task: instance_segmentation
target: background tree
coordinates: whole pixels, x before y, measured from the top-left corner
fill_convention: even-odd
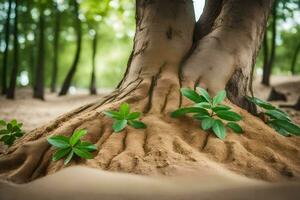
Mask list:
[[[82,33],[81,28],[81,21],[79,17],[79,6],[77,1],[76,0],[72,0],[72,3],[74,7],[74,13],[75,19],[74,26],[76,31],[77,37],[77,46],[74,60],[70,69],[64,81],[61,89],[59,93],[60,96],[65,95],[66,95],[68,91],[71,84],[71,82],[76,71],[80,56],[81,48]]]
[[[5,26],[5,35],[4,33],[5,41],[4,39],[5,44],[5,48],[3,56],[2,73],[2,94],[6,94],[7,86],[7,77],[8,59],[8,53],[9,43],[10,25],[10,18],[11,14],[12,0],[9,0],[8,3],[8,7],[6,19]]]
[[[14,51],[14,61],[13,66],[11,71],[10,82],[7,92],[7,98],[10,99],[14,99],[15,95],[16,83],[18,70],[19,62],[19,52],[18,29],[18,10],[19,0],[15,0],[15,5],[14,14],[15,14],[14,21],[14,29],[13,33],[14,39],[14,43],[13,47]]]

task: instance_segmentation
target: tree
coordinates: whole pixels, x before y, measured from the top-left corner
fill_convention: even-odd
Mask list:
[[[64,81],[61,89],[59,93],[59,97],[60,96],[66,95],[68,91],[71,84],[71,82],[76,71],[80,56],[81,48],[82,33],[81,32],[81,22],[79,18],[79,6],[77,1],[76,0],[72,0],[74,7],[75,24],[75,28],[77,37],[77,46],[74,60],[70,69]]]
[[[270,152],[270,156],[278,155],[297,154],[292,163],[299,162],[298,156],[300,151],[297,145],[297,141],[277,134],[265,124],[241,108],[245,109],[250,112],[255,112],[255,107],[244,97],[251,94],[251,87],[253,66],[264,35],[267,18],[273,2],[269,0],[240,0],[206,1],[204,12],[196,24],[194,16],[193,1],[163,0],[158,1],[136,0],[136,31],[133,50],[128,62],[128,66],[123,78],[116,90],[95,103],[85,105],[26,135],[23,140],[14,145],[7,155],[0,159],[0,170],[9,179],[19,182],[25,182],[58,170],[62,168],[62,162],[50,163],[50,155],[52,151],[45,137],[58,133],[70,136],[76,128],[86,128],[89,134],[87,140],[98,145],[99,149],[93,160],[77,160],[73,163],[92,166],[96,168],[143,174],[165,174],[165,168],[171,168],[175,174],[186,166],[195,171],[215,167],[208,159],[213,159],[217,162],[222,162],[223,166],[232,170],[245,173],[249,176],[269,180],[273,180],[287,173],[273,166],[283,166],[292,170],[299,170],[293,165],[287,165],[283,159],[272,159],[272,163],[266,158],[259,157],[259,152],[264,151]],[[233,103],[227,102],[236,111],[243,114],[243,128],[245,132],[243,136],[232,135],[224,141],[219,140],[214,136],[202,130],[189,117],[179,120],[170,118],[170,112],[188,103],[182,97],[179,90],[183,87],[194,88],[199,85],[207,89],[212,96],[220,90],[226,89],[229,99]],[[146,130],[129,129],[117,134],[112,132],[111,120],[105,117],[102,112],[108,109],[115,109],[123,102],[129,103],[132,109],[143,112],[143,121],[148,124]],[[257,177],[257,170],[264,171],[264,177]],[[255,143],[262,144],[261,149],[251,148]],[[199,159],[194,155],[201,155],[203,159]],[[266,169],[272,169],[270,174]]]
[[[278,0],[275,0],[274,5],[272,11],[272,29],[271,48],[270,57],[266,54],[268,54],[268,41],[267,32],[265,33],[264,46],[264,62],[263,71],[262,84],[269,86],[270,84],[270,78],[272,70],[272,67],[274,63],[275,58],[276,42],[277,28],[276,30],[277,14],[278,4]]]
[[[8,3],[8,8],[5,25],[5,48],[4,52],[3,57],[2,81],[2,94],[6,94],[7,86],[7,70],[8,60],[9,42],[10,24],[10,19],[12,3],[12,0],[9,0]]]
[[[96,64],[96,60],[97,44],[97,38],[98,36],[97,31],[96,29],[94,36],[93,35],[92,46],[92,70],[91,75],[90,90],[90,94],[95,95],[93,94],[97,94],[96,83],[96,77],[95,72]]]
[[[61,22],[59,7],[58,9],[58,4],[56,1],[55,6],[55,19],[54,36],[53,45],[54,51],[53,64],[53,68],[51,82],[51,92],[55,92],[56,90],[57,81],[58,65],[58,48],[59,44],[60,28],[60,20]]]
[[[33,97],[36,98],[43,100],[44,100],[44,78],[45,58],[44,60],[45,52],[45,38],[45,20],[44,11],[45,7],[44,3],[41,3],[39,9],[39,43],[38,52],[37,63],[35,79],[34,88],[34,92]]]
[[[7,98],[10,99],[14,99],[15,95],[16,82],[17,78],[19,61],[19,51],[18,32],[18,7],[19,1],[17,0],[15,0],[15,9],[14,28],[13,34],[14,38],[14,46],[13,44],[14,52],[14,61],[13,66],[11,72],[10,82],[9,87],[7,91]]]
[[[291,65],[291,72],[294,76],[296,72],[296,64],[297,60],[300,50],[300,41],[299,41],[294,53],[292,58]]]

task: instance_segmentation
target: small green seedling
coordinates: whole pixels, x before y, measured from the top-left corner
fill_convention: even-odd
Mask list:
[[[5,120],[0,120],[0,141],[3,141],[6,145],[11,146],[17,138],[21,137],[25,134],[24,133],[21,129],[23,124],[22,123],[18,123],[17,120],[14,119],[9,122],[3,121]]]
[[[54,146],[57,150],[53,156],[52,159],[54,161],[60,160],[61,158],[66,157],[64,161],[64,165],[67,165],[70,161],[73,158],[74,154],[82,158],[89,159],[93,159],[93,155],[89,152],[97,150],[97,148],[94,144],[88,143],[90,142],[81,141],[80,138],[87,134],[87,131],[83,129],[80,130],[75,130],[71,137],[67,137],[62,135],[58,135],[50,137],[47,139],[50,144]]]
[[[201,121],[201,126],[203,130],[208,130],[212,129],[216,136],[221,139],[225,139],[226,133],[226,128],[224,124],[225,122],[227,127],[231,129],[236,133],[240,134],[243,133],[243,129],[236,122],[241,120],[242,118],[240,115],[232,111],[230,107],[223,104],[222,105],[222,101],[226,98],[226,91],[224,90],[220,91],[215,97],[211,98],[207,91],[202,88],[198,87],[196,88],[199,93],[191,89],[187,88],[182,88],[181,91],[182,95],[194,102],[194,106],[181,108],[171,113],[171,117],[178,117],[190,113],[194,113],[193,118]]]
[[[264,116],[268,116],[264,119],[266,124],[267,124],[274,129],[279,133],[284,136],[294,135],[299,136],[300,136],[300,127],[293,123],[287,113],[274,106],[271,104],[256,97],[247,97],[249,101],[253,102],[255,104],[264,110],[263,112]]]
[[[104,114],[109,117],[114,119],[114,122],[112,127],[114,131],[115,132],[119,132],[123,130],[127,125],[129,125],[137,129],[142,129],[146,128],[146,124],[137,119],[141,116],[141,113],[139,112],[134,112],[130,113],[130,108],[129,104],[125,103],[122,103],[120,106],[119,111],[105,111]]]

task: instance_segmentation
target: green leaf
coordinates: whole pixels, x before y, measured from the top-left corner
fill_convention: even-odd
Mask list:
[[[210,117],[208,117],[204,118],[201,122],[201,126],[203,130],[207,130],[211,128],[213,125],[215,120],[214,119]]]
[[[202,103],[198,103],[193,106],[195,107],[199,107],[207,109],[210,109],[211,107],[210,103],[206,102],[200,102]]]
[[[216,136],[222,140],[224,140],[226,135],[226,129],[222,121],[218,119],[216,120],[215,121],[212,127],[213,132],[217,135]]]
[[[13,135],[17,137],[21,137],[25,134],[21,131],[18,131],[13,134]]]
[[[56,135],[58,136],[53,136],[47,139],[48,143],[49,143],[54,146],[58,148],[66,148],[70,146],[69,142],[69,138],[66,137],[62,135]]]
[[[114,131],[115,132],[119,132],[123,130],[126,126],[127,124],[127,120],[116,120],[113,125],[112,127]]]
[[[112,118],[115,119],[119,119],[117,120],[124,119],[124,118],[119,112],[113,111],[104,111],[103,113],[107,116]]]
[[[200,92],[203,97],[204,97],[207,102],[210,102],[211,100],[210,96],[206,90],[200,87],[197,87],[197,88]]]
[[[82,142],[78,144],[74,147],[81,149],[83,149],[89,151],[93,151],[97,150],[97,148],[94,144],[87,142]]]
[[[191,89],[187,88],[181,88],[181,90],[180,90],[182,95],[194,102],[197,103],[199,103],[205,101],[205,99],[201,97],[198,93]]]
[[[256,97],[249,97],[248,95],[247,99],[257,105],[267,110],[272,110],[277,108],[275,107],[271,104]]]
[[[89,152],[83,149],[81,149],[74,147],[73,150],[75,154],[82,158],[88,159],[92,159],[93,157],[93,155]]]
[[[0,130],[0,135],[7,134],[9,133],[9,131],[5,129],[1,129],[3,130]]]
[[[291,119],[283,113],[277,110],[268,110],[264,113],[274,119],[278,119],[290,121]]]
[[[218,105],[214,107],[211,109],[215,112],[222,110],[228,110],[232,109],[228,106],[224,105]]]
[[[275,124],[271,123],[269,123],[267,124],[280,134],[284,136],[289,136],[290,134],[284,129],[280,127]]]
[[[67,165],[70,161],[72,158],[74,154],[73,150],[71,150],[71,151],[68,155],[66,159],[64,161],[64,165]]]
[[[130,111],[130,108],[128,103],[122,103],[120,106],[119,113],[125,118],[126,118]]]
[[[227,125],[227,127],[231,128],[235,133],[243,133],[243,129],[239,126],[240,125],[234,122],[228,122]]]
[[[129,125],[137,129],[145,129],[147,127],[146,124],[143,123],[143,122],[135,120],[131,120],[133,121],[129,121]]]
[[[0,141],[3,141],[6,145],[11,146],[15,140],[17,138],[15,136],[11,135],[5,135],[1,137]]]
[[[134,112],[130,113],[127,117],[127,120],[133,120],[139,118],[141,114],[140,112]]]
[[[226,91],[224,90],[221,91],[217,93],[217,94],[213,99],[213,105],[216,105],[220,103],[225,99],[226,95]]]
[[[279,127],[284,129],[288,132],[294,135],[300,136],[300,127],[299,127],[291,122],[289,121],[277,119],[275,120],[270,121],[272,122],[268,122],[276,125]]]
[[[193,118],[199,120],[203,120],[210,117],[209,115],[197,114],[193,115]]]
[[[178,117],[184,115],[188,113],[196,113],[204,115],[209,115],[208,111],[206,109],[198,107],[187,107],[185,108],[181,108],[171,113],[171,117]]]
[[[5,126],[6,126],[6,122],[4,120],[0,120],[0,127]]]
[[[8,123],[7,125],[7,129],[10,133],[12,131],[13,127],[11,123]]]
[[[59,150],[53,155],[52,160],[55,161],[59,160],[60,159],[68,154],[69,154],[72,149],[70,148],[64,148],[66,149],[61,149]]]
[[[230,121],[238,121],[242,119],[242,117],[238,114],[232,111],[225,110],[221,110],[216,112],[217,116],[221,118],[222,119]]]
[[[80,139],[82,137],[87,134],[87,130],[83,129],[79,129],[81,130],[76,130],[73,134],[70,139],[70,142],[69,142],[71,146],[74,146]]]
[[[12,126],[16,126],[17,124],[17,120],[13,119],[13,121],[12,119],[10,123]]]

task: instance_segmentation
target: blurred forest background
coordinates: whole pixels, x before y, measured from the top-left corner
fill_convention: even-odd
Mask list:
[[[89,89],[91,94],[95,94],[97,89],[115,87],[122,78],[132,46],[135,29],[135,1],[129,0],[0,0],[0,75],[1,93],[8,98],[14,98],[17,88],[25,87],[32,88],[34,98],[43,99],[46,91],[55,92],[60,95],[64,95],[68,93],[73,93],[82,88]],[[268,27],[255,68],[256,77],[262,76],[263,85],[270,85],[270,74],[298,75],[300,71],[300,0],[276,0],[268,23]],[[201,8],[204,4],[204,0],[195,1],[196,17],[199,17]]]

